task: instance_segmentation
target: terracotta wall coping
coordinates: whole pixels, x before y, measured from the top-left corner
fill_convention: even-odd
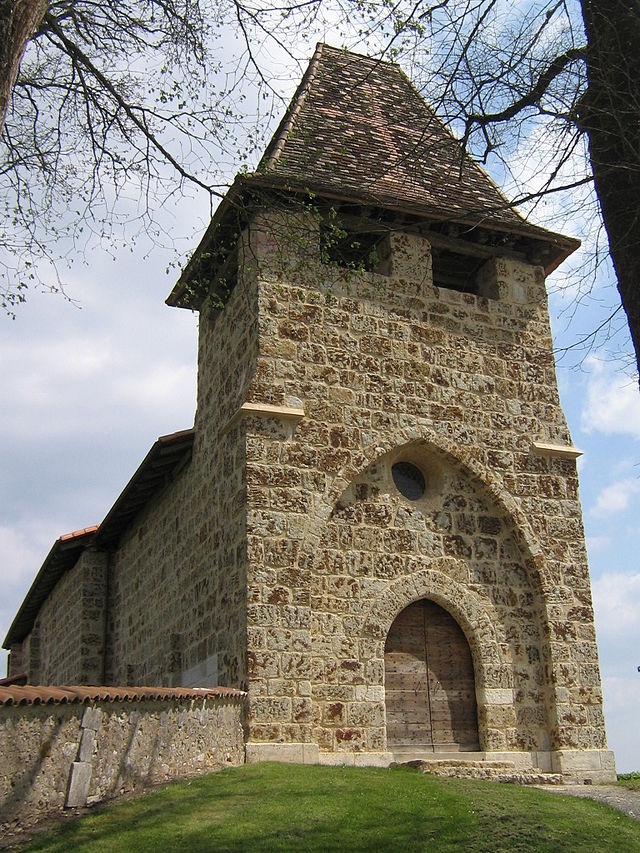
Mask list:
[[[141,700],[168,701],[179,699],[195,700],[220,698],[225,699],[244,699],[246,693],[238,689],[226,687],[206,688],[161,687],[89,686],[56,686],[28,685],[22,686],[0,686],[0,706],[18,706],[52,704],[92,704],[96,702],[133,702]]]

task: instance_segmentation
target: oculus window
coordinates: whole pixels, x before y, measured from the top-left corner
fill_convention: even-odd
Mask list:
[[[391,472],[394,483],[399,492],[408,500],[415,501],[423,497],[426,488],[425,477],[419,468],[412,463],[405,461],[400,461],[392,465]]]

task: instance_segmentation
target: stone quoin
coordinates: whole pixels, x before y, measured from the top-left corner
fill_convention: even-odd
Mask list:
[[[615,780],[613,755],[606,747],[599,668],[576,468],[576,455],[558,396],[544,280],[579,244],[525,221],[443,126],[397,66],[320,45],[256,172],[237,177],[167,303],[200,312],[197,412],[193,429],[159,439],[102,523],[56,541],[9,631],[10,675],[25,673],[29,684],[225,686],[247,690],[245,759],[386,765],[395,759],[449,753],[563,774],[567,780]]]

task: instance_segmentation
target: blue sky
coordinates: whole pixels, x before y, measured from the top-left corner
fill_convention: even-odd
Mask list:
[[[100,522],[157,436],[192,426],[195,402],[197,324],[195,314],[163,305],[175,279],[164,271],[173,254],[142,239],[134,251],[116,253],[115,259],[97,247],[78,257],[66,279],[69,301],[57,295],[33,292],[14,321],[0,317],[0,357],[3,369],[0,403],[0,439],[5,450],[0,468],[0,556],[1,561],[0,632],[2,638],[51,545],[58,535]],[[592,580],[610,747],[615,750],[619,771],[640,769],[640,736],[636,728],[640,700],[640,552],[640,397],[636,380],[623,365],[632,348],[625,330],[616,335],[617,360],[609,360],[603,348],[581,358],[572,351],[558,366],[559,388],[575,445],[585,452],[580,462],[581,496]],[[612,298],[602,271],[590,300],[583,300],[567,329],[567,297],[557,293],[552,279],[550,307],[556,347],[568,346],[601,321]],[[181,248],[194,248],[209,219],[207,205],[186,197],[159,214],[167,226],[187,236]]]
[[[615,751],[619,772],[640,769],[640,737],[637,726],[638,710],[640,705],[640,595],[640,397],[636,379],[628,375],[617,362],[600,361],[595,354],[586,359],[583,369],[560,366],[557,370],[561,397],[575,443],[585,453],[579,463],[580,491],[589,560],[605,702],[605,711],[609,744]]]

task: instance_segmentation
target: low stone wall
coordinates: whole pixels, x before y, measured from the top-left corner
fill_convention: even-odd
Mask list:
[[[0,836],[69,808],[95,804],[119,796],[142,792],[148,787],[244,763],[243,719],[244,695],[241,691],[217,688],[209,690],[149,690],[147,696],[135,696],[144,689],[133,690],[125,697],[114,694],[82,701],[36,700],[21,704],[7,703],[0,705]],[[12,688],[34,693],[44,688]],[[102,693],[109,694],[108,689],[98,688]],[[75,688],[60,688],[57,693]]]

